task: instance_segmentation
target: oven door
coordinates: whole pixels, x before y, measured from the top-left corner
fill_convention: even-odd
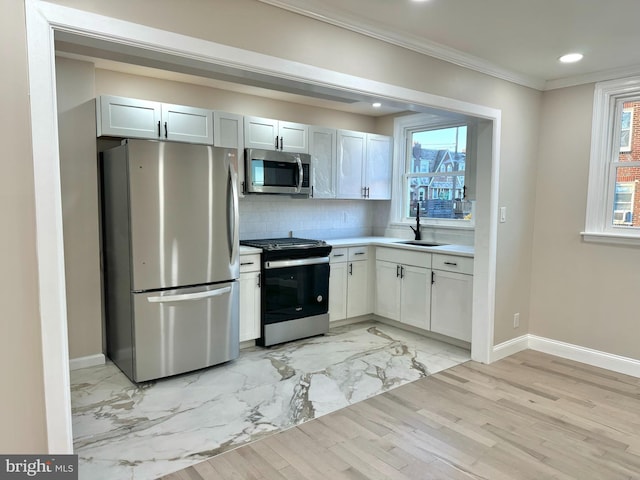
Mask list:
[[[263,319],[263,325],[278,323],[305,317],[309,317],[328,313],[329,267],[329,257],[314,257],[301,259],[266,261],[262,293]]]

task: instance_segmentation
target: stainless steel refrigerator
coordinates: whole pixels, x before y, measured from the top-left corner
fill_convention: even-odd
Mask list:
[[[239,243],[238,236],[237,151],[201,145],[143,140],[124,140],[121,146],[105,151],[102,156],[103,255],[107,348],[108,357],[133,381],[140,382],[190,371],[232,360],[239,355]]]

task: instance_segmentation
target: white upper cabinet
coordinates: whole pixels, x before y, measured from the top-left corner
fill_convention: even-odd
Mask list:
[[[309,126],[309,152],[311,156],[312,166],[312,190],[311,197],[316,198],[336,198],[336,170],[337,166],[336,143],[336,129]]]
[[[391,198],[392,156],[391,150],[392,138],[387,136],[344,130],[338,130],[337,149],[337,185],[336,198],[348,198],[383,199],[387,200]]]
[[[161,131],[161,104],[157,102],[146,101],[112,96],[100,96],[96,102],[97,124],[97,136],[111,136],[131,138],[159,138]]]
[[[350,199],[356,199],[365,198],[365,191],[362,183],[363,179],[363,172],[366,156],[366,146],[365,133],[345,130],[338,130],[337,135],[337,177],[336,194],[337,198]]]
[[[97,136],[110,136],[130,138],[161,139],[182,142],[213,145],[213,115],[211,110],[185,106],[168,104],[114,96],[102,96],[97,99],[96,105],[97,121]]]
[[[245,148],[256,148],[270,150],[280,150],[295,153],[308,153],[309,149],[308,140],[308,126],[303,124],[294,123],[259,117],[244,116],[244,126]]]
[[[180,142],[207,144],[212,145],[214,136],[213,131],[213,118],[212,111],[195,107],[167,104],[162,104],[161,111],[162,128],[161,139]]]
[[[229,148],[242,149],[244,144],[243,127],[243,115],[217,111],[214,111],[213,136],[213,142],[214,146]]]
[[[391,198],[392,162],[392,138],[388,136],[372,134],[367,134],[365,175],[364,176],[364,185],[367,189],[366,194],[366,198],[373,199],[384,199],[386,200]]]

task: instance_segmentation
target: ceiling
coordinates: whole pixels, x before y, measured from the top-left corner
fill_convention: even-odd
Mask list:
[[[260,1],[341,26],[521,84],[542,90],[614,78],[640,73],[640,29],[637,24],[640,13],[640,0],[428,0],[419,2],[408,0],[260,0]],[[577,52],[584,54],[584,60],[575,64],[562,64],[557,60],[562,54]]]

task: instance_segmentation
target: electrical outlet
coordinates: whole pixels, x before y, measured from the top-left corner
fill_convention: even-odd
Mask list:
[[[502,223],[506,222],[506,214],[507,214],[506,210],[507,210],[506,206],[502,206],[504,207],[500,207],[500,223]]]
[[[515,313],[513,319],[513,327],[515,328],[519,328],[520,322],[520,315],[519,313]]]

